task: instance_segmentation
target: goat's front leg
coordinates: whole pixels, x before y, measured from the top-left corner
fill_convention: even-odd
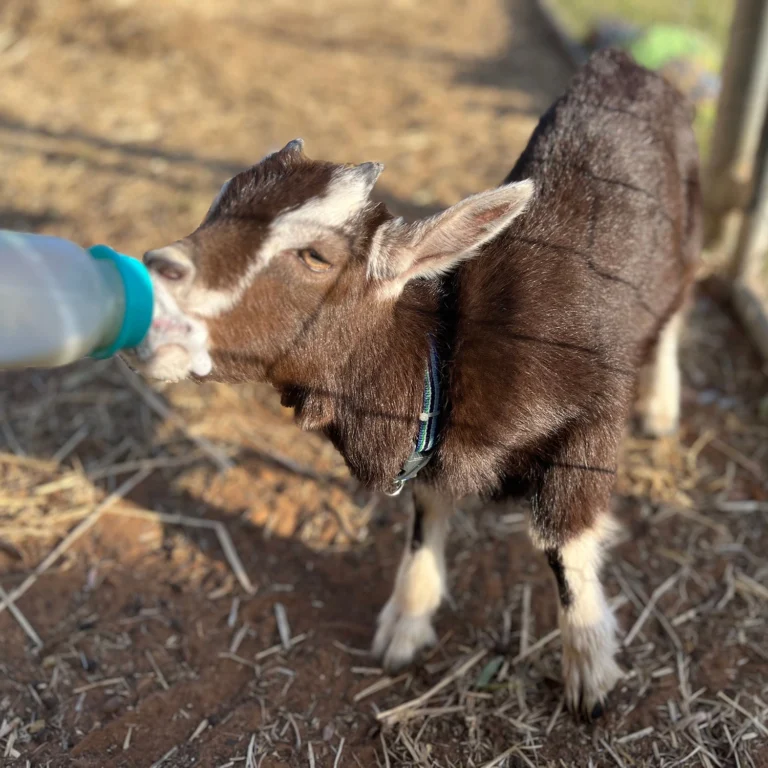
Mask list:
[[[559,603],[559,616],[563,653],[562,665],[567,704],[573,712],[579,712],[589,720],[602,716],[605,698],[623,675],[614,658],[618,647],[616,636],[616,619],[606,599],[600,579],[603,552],[612,526],[610,518],[607,514],[598,518],[592,526],[561,547],[546,549],[547,558],[556,580]]]
[[[397,574],[392,595],[380,614],[372,652],[381,659],[386,670],[393,671],[412,662],[420,651],[436,642],[432,619],[446,593],[446,582],[444,550],[452,507],[450,500],[419,483],[414,489],[414,506],[409,535]]]
[[[563,652],[562,667],[567,705],[571,710],[589,719],[598,718],[603,712],[605,699],[623,674],[614,658],[618,648],[615,618],[606,598],[600,577],[605,551],[617,526],[608,512],[617,450],[623,422],[618,418],[610,423],[603,422],[576,430],[564,438],[562,445],[548,464],[533,500],[531,532],[535,544],[545,551],[555,578],[559,603],[558,611]]]

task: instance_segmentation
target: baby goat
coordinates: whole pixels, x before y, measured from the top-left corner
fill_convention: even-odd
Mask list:
[[[322,430],[342,453],[354,475],[374,489],[395,490],[417,473],[413,525],[391,597],[380,616],[373,648],[389,669],[408,663],[435,638],[431,620],[446,592],[444,547],[453,500],[468,494],[503,497],[524,492],[531,496],[530,533],[535,546],[544,551],[555,576],[563,650],[563,672],[568,705],[588,717],[599,716],[606,696],[618,679],[616,625],[598,576],[612,528],[610,502],[619,445],[639,385],[641,422],[653,435],[673,431],[678,422],[679,386],[677,351],[680,317],[698,259],[701,231],[697,155],[689,107],[672,87],[619,52],[597,53],[541,120],[523,154],[501,187],[469,197],[438,215],[410,224],[368,199],[382,165],[339,165],[307,159],[298,139],[225,184],[199,228],[185,239],[145,255],[163,306],[143,354],[143,370],[148,376],[173,380],[197,373],[224,382],[271,381],[303,429]],[[211,361],[196,368],[189,349],[193,338],[206,344]]]

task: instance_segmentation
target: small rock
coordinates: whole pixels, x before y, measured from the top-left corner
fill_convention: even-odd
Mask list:
[[[27,726],[27,733],[31,735],[35,735],[44,729],[46,725],[46,721],[43,719],[39,719],[34,721]]]
[[[103,711],[108,714],[112,714],[118,711],[122,706],[124,702],[124,698],[117,696],[113,696],[106,701],[103,706]]]
[[[58,705],[58,701],[55,695],[49,691],[47,691],[41,695],[41,699],[44,705],[48,710],[53,709]]]

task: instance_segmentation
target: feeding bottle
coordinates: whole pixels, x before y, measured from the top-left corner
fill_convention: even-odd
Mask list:
[[[153,291],[150,276],[142,263],[102,245],[86,250],[71,242],[61,238],[0,230],[0,368],[52,367],[66,364],[87,356],[100,359],[112,356],[121,350],[138,346],[149,331],[153,310]]]

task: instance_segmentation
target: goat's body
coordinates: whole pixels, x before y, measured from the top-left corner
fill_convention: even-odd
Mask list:
[[[624,55],[609,52],[593,58],[561,99],[543,116],[529,144],[507,180],[533,178],[538,191],[528,211],[476,258],[461,266],[454,280],[456,311],[455,346],[450,364],[450,413],[431,480],[453,494],[502,492],[522,480],[535,482],[568,433],[594,421],[624,419],[628,416],[640,364],[644,363],[663,326],[682,305],[696,265],[699,249],[697,154],[687,104],[663,79],[631,63]],[[593,470],[612,473],[616,465],[613,459]]]
[[[679,400],[677,341],[680,314],[701,247],[696,149],[688,106],[673,88],[617,51],[596,54],[544,117],[504,186],[475,195],[432,218],[407,224],[368,199],[380,165],[345,166],[311,161],[296,140],[225,185],[199,229],[178,243],[147,254],[159,291],[189,322],[178,325],[188,337],[199,326],[208,334],[214,377],[221,381],[267,380],[277,387],[303,427],[323,430],[342,453],[355,476],[374,488],[387,489],[412,451],[423,407],[423,380],[431,335],[440,350],[446,399],[435,455],[415,484],[415,520],[392,597],[382,613],[374,647],[389,668],[409,661],[435,637],[430,621],[446,590],[443,548],[453,499],[467,494],[502,495],[529,489],[532,501],[531,532],[534,543],[545,550],[557,582],[566,697],[570,707],[594,716],[621,673],[615,662],[616,626],[599,581],[602,551],[612,528],[609,508],[619,446],[644,363],[651,365],[642,378],[644,423],[657,433],[675,427]],[[182,379],[192,368],[184,337],[167,340],[156,322],[159,341],[148,360],[151,370]]]
[[[427,483],[447,494],[442,507],[450,508],[450,498],[474,492],[504,496],[528,490],[532,504],[530,532],[535,545],[545,550],[556,580],[563,647],[563,671],[568,705],[589,717],[600,715],[604,699],[622,674],[613,658],[617,649],[615,621],[599,581],[603,550],[611,538],[610,500],[620,443],[644,364],[652,367],[644,377],[646,425],[665,429],[676,426],[679,392],[677,345],[680,312],[693,278],[700,247],[698,163],[689,107],[671,86],[617,52],[595,55],[565,95],[545,114],[507,182],[533,178],[538,192],[527,212],[444,282],[449,310],[443,314],[450,331],[448,414],[436,459],[426,474]],[[417,489],[416,514],[422,545],[408,544],[392,598],[381,616],[375,647],[390,667],[408,661],[432,637],[431,617],[446,587],[434,498]]]

